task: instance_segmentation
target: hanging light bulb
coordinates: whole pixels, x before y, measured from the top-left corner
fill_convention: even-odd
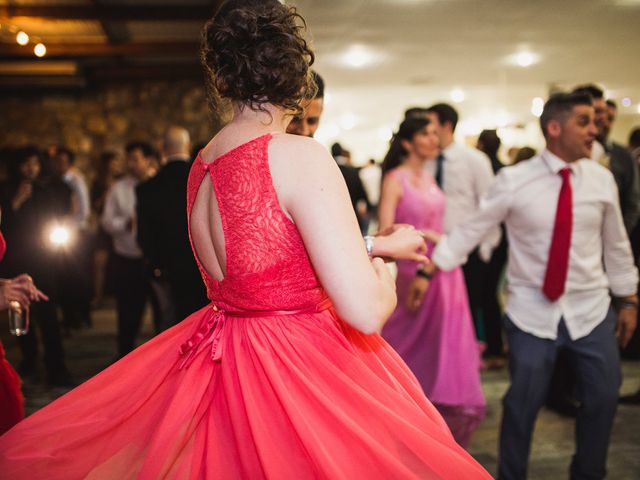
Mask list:
[[[22,31],[19,31],[16,36],[16,42],[20,45],[24,46],[25,45],[29,42],[29,35]]]
[[[47,52],[45,45],[42,43],[38,43],[34,48],[34,54],[38,57],[42,57],[46,55],[46,50]]]

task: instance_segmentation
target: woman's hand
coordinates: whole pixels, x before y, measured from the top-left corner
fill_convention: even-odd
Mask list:
[[[425,255],[427,247],[421,233],[412,226],[404,224],[396,224],[381,231],[376,235],[373,247],[373,256],[378,256],[388,258],[395,260],[409,260],[421,263],[428,263],[428,259]]]
[[[35,286],[30,276],[25,273],[12,279],[0,280],[0,310],[4,310],[9,308],[12,301],[17,301],[23,307],[28,307],[30,303],[36,301],[49,300],[48,297]]]

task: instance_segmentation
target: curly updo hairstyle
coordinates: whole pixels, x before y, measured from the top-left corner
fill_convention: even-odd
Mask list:
[[[276,0],[225,0],[213,18],[205,24],[202,37],[201,60],[207,74],[211,93],[222,98],[248,105],[253,110],[265,110],[264,105],[268,103],[291,110],[294,115],[302,114],[305,101],[313,99],[317,89],[312,77],[310,67],[314,60],[314,55],[303,36],[307,24],[294,7],[287,6]]]

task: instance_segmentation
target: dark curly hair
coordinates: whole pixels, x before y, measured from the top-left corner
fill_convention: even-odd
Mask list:
[[[303,36],[307,24],[294,7],[287,6],[276,0],[225,0],[213,18],[205,24],[202,36],[201,60],[207,74],[211,94],[216,96],[248,105],[251,109],[265,111],[264,105],[268,103],[291,110],[295,116],[304,113],[303,103],[314,98],[317,88],[312,77],[310,67],[314,60],[314,55]]]

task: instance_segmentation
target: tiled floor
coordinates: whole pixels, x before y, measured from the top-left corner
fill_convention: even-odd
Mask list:
[[[574,446],[573,421],[543,409],[538,419],[532,449],[529,479],[567,479],[568,467]],[[77,382],[83,381],[107,366],[113,358],[115,345],[115,314],[110,308],[94,312],[94,328],[77,333],[65,339],[68,364]],[[640,480],[640,406],[621,406],[618,411],[613,431],[609,456],[609,480]],[[483,373],[483,384],[488,403],[488,416],[475,435],[470,451],[491,473],[495,473],[497,456],[497,440],[501,409],[500,400],[509,383],[506,370]],[[25,388],[28,412],[32,412],[45,405],[65,391],[59,390],[50,390],[39,384],[26,383]],[[623,366],[624,378],[622,393],[629,393],[640,387],[640,362],[625,362]],[[1,329],[0,334],[11,361],[17,363],[19,356],[14,339],[10,338],[5,329]],[[145,328],[148,337],[150,330],[148,322]]]

